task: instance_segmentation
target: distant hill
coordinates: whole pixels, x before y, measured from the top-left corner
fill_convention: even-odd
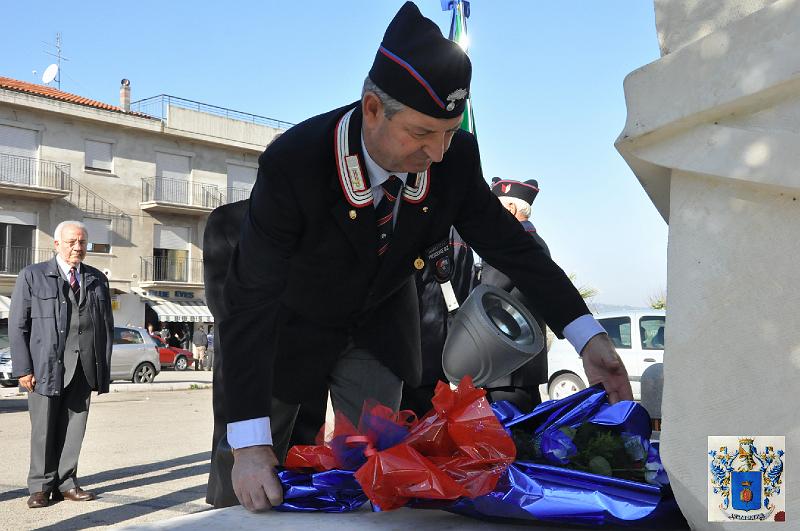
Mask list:
[[[651,308],[644,306],[616,305],[611,304],[595,303],[587,301],[587,305],[593,314],[608,312],[628,311],[639,310],[648,310]]]

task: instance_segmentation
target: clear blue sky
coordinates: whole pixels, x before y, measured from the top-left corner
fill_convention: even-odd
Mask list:
[[[473,0],[469,28],[473,69],[472,93],[485,178],[539,179],[541,191],[534,205],[533,221],[549,245],[556,261],[581,284],[599,289],[595,303],[645,305],[649,297],[666,288],[667,227],[612,144],[626,121],[623,80],[629,72],[658,58],[653,6],[651,1],[609,0],[597,1]],[[133,101],[163,93],[294,122],[359,99],[360,87],[388,22],[403,2],[398,0],[171,2],[103,2],[87,0],[78,5],[64,2],[12,2],[3,7],[4,23],[0,38],[0,75],[33,82],[32,69],[40,74],[53,59],[45,53],[61,31],[65,61],[61,89],[116,105],[120,78],[131,79]],[[417,0],[418,7],[447,33],[451,21],[438,0]]]

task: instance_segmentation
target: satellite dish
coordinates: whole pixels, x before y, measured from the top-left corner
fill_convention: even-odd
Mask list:
[[[50,64],[43,73],[42,78],[42,82],[45,84],[52,82],[55,78],[58,72],[58,64]]]

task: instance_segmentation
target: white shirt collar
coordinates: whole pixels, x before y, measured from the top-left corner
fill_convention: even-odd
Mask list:
[[[56,259],[57,263],[65,278],[69,278],[69,272],[72,266],[65,262],[61,256],[57,254]],[[76,269],[77,269],[77,276],[80,277],[82,264],[79,264]],[[80,280],[78,277],[78,281],[80,282]]]
[[[361,138],[361,146],[365,161],[365,164],[370,184],[374,194],[374,189],[387,181],[390,175],[394,175],[400,179],[404,186],[408,176],[408,172],[391,172],[384,169],[373,160],[367,150],[362,133]]]

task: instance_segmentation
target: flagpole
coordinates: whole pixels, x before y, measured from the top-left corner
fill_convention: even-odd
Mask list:
[[[470,0],[441,0],[442,11],[448,11],[452,10],[451,25],[449,35],[449,39],[455,41],[467,54],[469,45],[469,38],[467,30],[467,20],[470,15]],[[470,95],[467,99],[462,121],[461,128],[475,135],[476,133],[473,108]]]

